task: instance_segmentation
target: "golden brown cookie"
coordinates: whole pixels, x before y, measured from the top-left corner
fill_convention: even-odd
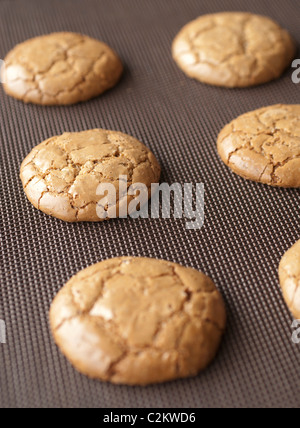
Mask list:
[[[296,319],[300,319],[300,239],[290,250],[286,252],[281,261],[279,269],[279,273],[280,281],[284,296],[286,302],[289,308],[293,315]]]
[[[244,114],[233,121],[223,129],[218,138],[218,151],[224,163],[228,166],[237,174],[247,179],[267,184],[272,186],[296,188],[300,188],[300,105],[274,105]]]
[[[123,257],[105,261],[92,266],[76,275],[66,284],[53,301],[50,312],[51,329],[57,344],[64,354],[79,371],[91,377],[119,384],[144,385],[192,376],[207,367],[216,355],[225,327],[226,319],[225,307],[221,296],[211,279],[198,271],[165,261],[142,258]]]
[[[20,44],[10,51],[5,59],[6,65],[3,78],[6,93],[27,103],[32,103],[44,105],[66,105],[81,102],[97,96],[116,85],[121,76],[123,69],[122,63],[114,51],[104,43],[86,36],[73,33],[64,32],[62,33],[55,33],[31,39]]]
[[[207,84],[228,87],[248,87],[265,83],[278,78],[289,65],[294,57],[296,50],[295,44],[289,34],[276,23],[267,17],[247,13],[230,12],[202,16],[184,27],[175,39],[173,45],[173,57],[181,69],[189,76]]]
[[[101,221],[97,212],[97,203],[107,195],[98,193],[98,185],[105,183],[113,184],[116,189],[116,211],[118,216],[119,208],[125,205],[125,211],[135,196],[129,196],[119,193],[119,176],[126,176],[128,184],[142,183],[148,187],[150,196],[152,183],[158,183],[160,176],[160,167],[154,155],[140,142],[134,138],[119,132],[96,129],[75,133],[66,133],[60,136],[53,137],[36,146],[23,162],[21,166],[21,178],[26,195],[34,206],[45,213],[68,222],[91,221]]]

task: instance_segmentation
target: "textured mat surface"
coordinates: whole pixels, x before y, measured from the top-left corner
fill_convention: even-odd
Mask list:
[[[300,87],[291,82],[291,69],[279,81],[249,90],[224,90],[203,85],[186,78],[171,60],[170,47],[173,38],[185,23],[201,14],[226,10],[246,10],[271,16],[288,28],[296,39],[300,41],[300,8],[298,0],[125,0],[10,0],[0,0],[0,59],[18,42],[44,33],[67,30],[81,32],[103,40],[117,50],[126,66],[124,78],[116,88],[103,96],[87,103],[66,108],[27,106],[6,96],[0,87],[1,199],[1,255],[0,319],[5,320],[7,328],[7,344],[0,346],[0,406],[167,407],[261,406],[300,407],[300,345],[292,344],[292,319],[284,303],[278,282],[277,269],[281,255],[300,237],[299,190],[275,189],[245,181],[231,173],[218,159],[215,142],[218,132],[226,123],[244,112],[274,103],[300,103]],[[196,378],[143,389],[113,386],[90,380],[74,371],[53,344],[48,327],[48,311],[50,303],[61,286],[77,271],[103,259],[122,255],[147,256],[167,259],[200,269],[212,277],[224,295],[229,315],[228,330],[218,357],[208,370]],[[103,224],[65,224],[36,211],[25,198],[18,176],[21,161],[36,144],[53,135],[96,127],[117,129],[138,137],[155,152],[163,167],[163,182],[204,182],[206,187],[206,225],[199,231],[186,231],[184,220],[118,220]]]

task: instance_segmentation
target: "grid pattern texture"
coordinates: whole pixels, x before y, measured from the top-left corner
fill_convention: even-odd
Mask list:
[[[246,181],[232,174],[219,159],[216,150],[216,138],[221,128],[238,115],[266,105],[278,103],[299,103],[300,87],[291,82],[291,69],[278,81],[256,88],[240,90],[228,90],[206,86],[185,77],[172,60],[170,47],[173,39],[183,25],[201,14],[230,10],[243,10],[268,15],[290,30],[296,40],[300,40],[300,6],[297,0],[65,0],[0,0],[0,59],[16,44],[28,38],[55,31],[71,31],[80,32],[105,41],[118,52],[126,66],[124,77],[117,87],[103,96],[86,103],[69,107],[42,107],[27,105],[6,96],[0,86],[1,204],[1,254],[0,318],[6,321],[8,343],[0,346],[0,407],[191,407],[300,407],[300,345],[292,344],[292,318],[283,300],[278,281],[277,269],[281,256],[299,237],[299,190],[276,189]],[[52,341],[48,324],[48,312],[51,301],[65,282],[79,270],[107,258],[126,255],[162,258],[201,270],[212,277],[225,298],[229,317],[228,328],[219,355],[209,369],[196,378],[141,389],[115,386],[90,380],[76,372],[60,353]],[[26,199],[18,176],[21,161],[35,145],[49,137],[68,131],[78,131],[96,127],[119,130],[137,137],[152,149],[163,167],[162,181],[187,183],[204,182],[206,189],[205,226],[199,231],[186,230],[184,220],[119,220],[96,224],[66,224],[36,211]]]

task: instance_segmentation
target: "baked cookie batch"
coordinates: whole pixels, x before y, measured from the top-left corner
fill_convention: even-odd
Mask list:
[[[300,105],[276,105],[257,110],[243,115],[233,121],[223,129],[218,138],[218,151],[220,156],[224,163],[230,167],[235,173],[247,179],[277,187],[296,188],[300,188]]]
[[[115,186],[117,194],[117,203],[116,210],[118,215],[120,206],[126,204],[126,209],[134,197],[119,195],[119,177],[123,175],[127,177],[128,184],[144,183],[148,188],[151,197],[151,184],[159,182],[161,170],[157,160],[149,149],[136,139],[120,132],[107,131],[98,129],[74,133],[66,133],[60,136],[51,138],[40,144],[26,157],[21,166],[21,178],[26,195],[34,206],[47,214],[68,222],[79,222],[83,221],[96,222],[101,221],[97,214],[96,207],[99,200],[97,189],[101,183],[110,183]]]
[[[195,270],[162,260],[125,257],[100,262],[75,275],[61,290],[53,301],[50,312],[50,325],[56,343],[67,358],[79,371],[91,377],[119,384],[136,385],[147,385],[196,375],[210,364],[217,352],[226,326],[226,313],[223,299],[210,278]],[[119,176],[127,176],[129,184],[142,183],[147,186],[151,198],[151,184],[159,182],[161,169],[157,160],[151,151],[136,139],[120,132],[96,129],[52,137],[35,147],[21,165],[21,180],[28,199],[36,208],[47,214],[68,222],[101,221],[96,212],[98,185],[111,182],[118,192]],[[296,46],[289,33],[269,18],[246,13],[221,13],[203,16],[185,26],[175,39],[172,47],[174,60],[187,75],[204,83],[231,88],[241,88],[262,84],[279,78],[294,58]],[[6,56],[3,79],[6,93],[25,102],[43,105],[69,105],[96,97],[116,85],[122,74],[123,66],[117,54],[104,43],[83,35],[64,32],[35,38],[18,45]],[[235,173],[247,179],[277,187],[300,188],[300,105],[274,105],[244,114],[231,122],[219,134],[217,146],[221,159]],[[279,270],[280,281],[285,299],[293,315],[300,319],[300,241],[283,256]],[[117,194],[117,214],[121,206],[129,207],[130,199]]]
[[[165,261],[149,259],[125,257],[105,261],[89,267],[72,278],[58,294],[53,303],[50,312],[50,321],[53,334],[57,344],[70,361],[83,373],[91,377],[120,384],[139,385],[162,382],[195,375],[212,361],[217,351],[225,328],[226,314],[222,297],[211,280],[200,272]]]
[[[279,271],[280,281],[285,299],[292,313],[296,319],[300,319],[300,256],[300,239],[290,250],[286,252],[280,263]]]
[[[278,78],[291,63],[296,52],[296,47],[290,35],[276,23],[269,18],[248,13],[220,13],[211,15],[205,15],[186,25],[177,36],[173,44],[173,56],[178,65],[188,76],[208,84],[233,88],[238,87],[247,87],[262,84]]]
[[[122,63],[114,51],[104,43],[83,35],[64,32],[66,33],[56,33],[31,39],[18,45],[9,53],[5,59],[6,66],[4,72],[5,91],[10,95],[27,103],[32,103],[44,105],[66,105],[88,100],[101,94],[115,85],[121,77],[123,70]]]

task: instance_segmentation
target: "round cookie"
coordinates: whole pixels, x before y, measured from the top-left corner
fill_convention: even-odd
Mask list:
[[[280,281],[284,296],[286,302],[289,308],[293,315],[296,319],[300,319],[300,239],[290,250],[286,252],[281,261],[279,268],[279,273]]]
[[[20,44],[10,51],[5,59],[5,68],[2,76],[6,93],[27,103],[32,103],[44,105],[67,105],[84,101],[97,96],[116,85],[121,76],[123,69],[122,63],[114,51],[104,43],[86,36],[74,33],[63,32],[55,33],[31,39]]]
[[[300,188],[300,105],[276,105],[260,109],[243,115],[234,120],[222,130],[218,138],[218,151],[221,158],[225,164],[231,168],[233,172],[247,179],[277,187],[296,188]]]
[[[225,328],[226,318],[225,307],[221,296],[210,279],[198,271],[165,261],[142,258],[123,257],[105,261],[89,267],[72,278],[62,289],[53,301],[50,312],[50,322],[53,335],[57,344],[63,353],[80,372],[91,377],[118,384],[143,385],[163,382],[196,375],[212,361],[216,354]]]
[[[247,13],[229,12],[201,16],[196,20],[188,24],[182,29],[173,42],[173,57],[179,66],[188,76],[208,84],[232,88],[237,87],[248,87],[265,83],[280,77],[283,72],[290,64],[296,52],[296,47],[290,35],[276,23],[267,17]]]
[[[22,163],[20,175],[26,195],[34,206],[45,213],[68,222],[91,221],[96,222],[104,219],[98,216],[97,208],[106,195],[98,192],[100,184],[113,184],[116,190],[116,206],[112,200],[108,199],[107,204],[113,211],[107,209],[107,217],[117,217],[121,208],[126,211],[128,206],[135,196],[127,196],[127,188],[125,182],[125,194],[119,192],[119,177],[123,176],[127,177],[128,186],[137,183],[145,184],[149,190],[149,197],[151,193],[151,183],[159,183],[160,173],[160,167],[156,159],[149,149],[136,139],[120,132],[96,129],[75,133],[66,133],[60,136],[53,137],[36,146]]]

